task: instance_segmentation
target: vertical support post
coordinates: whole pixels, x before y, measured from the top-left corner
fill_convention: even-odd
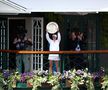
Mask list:
[[[100,15],[98,13],[96,16],[96,35],[97,33],[96,38],[96,49],[98,50],[100,47],[100,22],[99,24],[100,20]],[[99,70],[100,62],[99,55],[101,54],[96,54],[96,71]]]

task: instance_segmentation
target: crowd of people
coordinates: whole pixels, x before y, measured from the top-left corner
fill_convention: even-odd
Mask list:
[[[26,35],[27,31],[24,27],[20,26],[18,28],[18,32],[16,37],[14,39],[13,43],[15,46],[17,51],[18,50],[28,50],[26,49],[32,46],[32,42],[30,38],[26,38],[28,37]],[[83,47],[84,33],[79,31],[76,32],[73,28],[73,30],[69,35],[70,44],[69,45],[70,50],[73,50],[78,51],[83,50]],[[60,50],[60,46],[61,36],[60,31],[58,30],[54,33],[49,33],[46,29],[46,40],[48,41],[49,51],[58,51]],[[27,54],[16,54],[16,67],[17,69],[20,73],[23,72],[22,67],[22,63],[24,63],[24,72],[29,72],[30,70],[30,60],[28,58],[29,55]],[[56,68],[56,72],[59,72],[60,70],[59,63],[61,59],[59,54],[50,54],[48,55],[49,65],[49,72],[52,73],[53,73],[53,64],[55,64]],[[81,64],[82,66],[83,59],[80,58],[84,55],[82,54],[78,54],[74,56],[78,57],[80,57],[76,59],[78,60],[70,60],[70,61],[69,65],[71,66],[71,68],[78,66],[76,65],[79,64],[78,69]],[[73,56],[75,55],[69,55],[69,58],[72,59],[73,59]],[[58,26],[57,28],[59,28]]]
[[[85,41],[85,37],[83,32],[80,32],[78,28],[74,28],[76,29],[74,30],[73,28],[74,31],[72,32],[70,33],[69,38],[69,43],[70,41],[69,46],[69,50],[78,51],[83,50],[86,48],[84,47]],[[86,62],[84,60],[84,55],[82,54],[71,54],[73,55],[69,55],[70,62],[69,66],[71,67],[69,68],[74,68],[78,69],[81,68],[79,69],[86,67]],[[75,30],[77,30],[76,31],[75,33]]]

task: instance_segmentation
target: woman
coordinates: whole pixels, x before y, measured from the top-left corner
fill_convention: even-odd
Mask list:
[[[61,37],[60,32],[57,32],[57,35],[55,34],[52,35],[52,39],[50,38],[48,32],[46,34],[46,38],[49,43],[49,51],[59,51],[60,47],[59,46],[61,39]],[[56,66],[56,70],[58,73],[58,62],[60,59],[59,54],[49,54],[48,58],[49,60],[49,69],[50,73],[52,73],[52,69],[53,63],[54,62]]]

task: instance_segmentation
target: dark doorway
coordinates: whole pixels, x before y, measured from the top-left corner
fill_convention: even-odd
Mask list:
[[[86,50],[87,48],[87,42],[86,42],[87,40],[86,35],[87,37],[87,21],[86,16],[76,15],[67,15],[65,16],[64,17],[64,23],[63,27],[64,29],[62,33],[63,33],[62,38],[63,50],[70,50],[68,51],[73,50],[73,51],[76,50],[74,51],[78,50],[77,48],[77,46],[80,46],[80,49],[79,50]],[[75,54],[76,55],[72,54],[69,54],[71,55],[63,55],[63,59],[61,60],[64,60],[64,68],[65,70],[69,70],[73,68],[80,69],[82,69],[86,67],[87,65],[86,58],[87,58],[84,53],[83,55],[81,54],[82,55],[77,54],[79,55]],[[82,34],[84,39],[80,40],[77,38]],[[72,37],[73,35],[71,34],[75,33],[75,40],[71,40],[73,39]]]
[[[10,19],[9,22],[9,49],[11,50],[15,50],[16,49],[13,43],[15,36],[16,38],[17,30],[18,25],[19,26],[23,26],[25,29],[25,19]],[[9,56],[9,68],[12,69],[16,69],[16,58],[15,60],[16,54],[14,53],[10,53]]]

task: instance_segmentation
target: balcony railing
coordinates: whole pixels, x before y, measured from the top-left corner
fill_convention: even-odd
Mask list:
[[[65,69],[66,65],[65,66],[66,62],[69,68],[69,64],[67,63],[71,63],[70,60],[70,58],[68,58],[70,54],[73,58],[74,57],[73,61],[74,61],[78,58],[80,58],[84,59],[85,57],[80,57],[76,55],[82,54],[86,54],[86,61],[89,60],[87,58],[89,57],[87,55],[91,55],[91,56],[95,54],[108,54],[108,50],[89,50],[75,51],[38,51],[24,50],[0,50],[0,53],[8,53],[23,54],[44,54],[42,55],[51,54],[60,54],[62,56],[61,59],[61,71],[63,71]],[[98,63],[92,62],[92,65],[93,66],[90,66],[91,64],[87,66],[89,66],[89,68],[96,68],[96,66],[94,66],[93,67],[94,63],[96,64],[94,65],[98,65]],[[44,59],[43,60],[47,59],[47,57],[45,56],[42,58],[46,58]],[[44,66],[46,63],[43,63]],[[79,66],[81,66],[80,64]],[[78,63],[77,64],[78,66]]]

